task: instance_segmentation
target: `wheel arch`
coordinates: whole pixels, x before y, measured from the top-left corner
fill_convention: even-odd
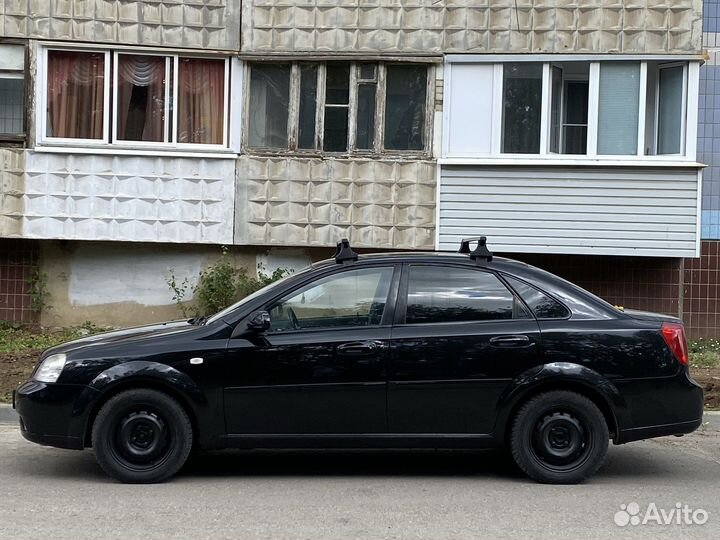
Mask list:
[[[560,390],[575,392],[588,398],[596,405],[603,415],[611,435],[611,439],[616,440],[619,432],[618,411],[624,407],[624,399],[613,383],[593,370],[576,364],[555,363],[545,365],[525,373],[513,381],[509,390],[501,397],[496,432],[497,436],[503,443],[507,442],[512,426],[513,419],[524,403],[542,393]]]
[[[83,433],[83,440],[85,447],[90,447],[93,424],[102,406],[111,398],[127,390],[140,389],[149,389],[164,393],[177,401],[186,412],[190,420],[193,431],[194,442],[198,440],[199,435],[200,423],[197,407],[208,402],[203,393],[190,377],[166,365],[147,362],[132,362],[110,368],[96,377],[89,386],[93,393],[94,398],[89,404],[89,409]]]

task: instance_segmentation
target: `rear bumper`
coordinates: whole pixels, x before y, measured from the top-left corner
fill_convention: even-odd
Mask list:
[[[616,442],[618,444],[651,438],[674,435],[682,435],[690,433],[696,430],[702,424],[702,419],[685,422],[641,427],[621,430]]]
[[[683,369],[674,377],[662,379],[633,380],[619,381],[615,383],[625,399],[626,409],[618,414],[618,433],[615,439],[615,444],[620,444],[643,439],[673,435],[681,435],[693,432],[702,424],[704,398],[702,389]]]
[[[13,397],[13,404],[20,418],[21,434],[28,440],[42,445],[73,449],[83,449],[85,428],[89,410],[90,399],[96,392],[83,385],[51,384],[28,381],[17,389]]]

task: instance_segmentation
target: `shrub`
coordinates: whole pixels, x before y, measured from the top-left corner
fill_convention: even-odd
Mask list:
[[[198,281],[193,290],[195,303],[190,309],[185,302],[185,298],[190,287],[187,278],[181,281],[177,278],[172,270],[167,280],[168,285],[173,293],[173,299],[185,316],[192,312],[195,316],[207,316],[218,312],[267,285],[288,275],[290,271],[284,268],[279,268],[270,274],[266,273],[262,264],[258,264],[257,277],[249,276],[245,268],[235,268],[229,255],[227,247],[223,246],[220,259],[199,274]]]

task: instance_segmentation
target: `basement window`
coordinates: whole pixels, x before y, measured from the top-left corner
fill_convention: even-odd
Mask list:
[[[269,63],[253,63],[249,65],[250,87],[245,141],[247,148],[258,151],[291,151],[336,154],[363,154],[389,152],[423,153],[427,151],[429,77],[427,65],[414,64],[331,61],[323,63],[298,62],[293,64]]]

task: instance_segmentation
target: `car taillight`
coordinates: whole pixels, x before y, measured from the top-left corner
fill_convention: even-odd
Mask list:
[[[683,324],[664,322],[661,328],[661,332],[665,342],[675,357],[681,365],[687,365],[688,361],[688,351],[684,328]]]

